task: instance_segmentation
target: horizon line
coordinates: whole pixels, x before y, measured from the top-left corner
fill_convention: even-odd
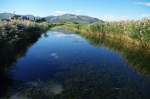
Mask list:
[[[145,19],[150,19],[150,16],[145,16],[137,18],[132,19],[134,18],[128,18],[125,16],[124,15],[124,19],[117,19],[116,17],[116,20],[114,16],[113,18],[115,19],[111,20],[110,21],[109,17],[111,17],[113,16],[108,16],[104,17],[106,18],[102,18],[102,16],[97,16],[99,17],[88,15],[83,14],[71,13],[66,13],[55,15],[57,14],[51,14],[43,16],[32,14],[22,14],[16,13],[15,11],[13,12],[0,12],[0,14],[4,13],[18,15],[26,16],[29,15],[36,17],[44,18],[45,17],[56,16],[60,16],[68,14],[69,16],[69,14],[72,15],[82,16],[86,16],[99,19],[99,20],[111,22],[116,21],[132,21],[133,19],[133,21]],[[108,17],[107,19],[106,17],[107,17]]]

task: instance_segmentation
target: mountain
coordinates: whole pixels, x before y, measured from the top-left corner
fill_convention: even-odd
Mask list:
[[[15,15],[11,13],[0,13],[0,20],[3,19],[9,19]]]
[[[46,21],[50,23],[62,23],[66,22],[81,23],[94,23],[99,21],[103,22],[104,21],[97,19],[99,18],[95,18],[87,16],[78,15],[68,14],[63,14],[65,15],[55,16],[51,16],[45,17]]]
[[[0,13],[0,20],[5,19],[11,19],[14,15],[15,17],[15,15],[20,17],[20,19],[23,19],[23,17],[27,17],[29,20],[40,19],[40,17],[36,17],[32,15],[20,15],[9,13]]]
[[[39,19],[41,18],[36,16],[30,15],[21,15],[22,17],[26,17],[30,19],[28,20],[34,20]]]
[[[32,15],[19,15],[8,13],[0,13],[0,20],[5,19],[10,19],[14,16],[17,15],[15,16],[19,16],[19,19],[23,19],[25,17],[29,19],[30,20],[37,20],[41,19],[46,21],[50,23],[63,23],[67,22],[80,23],[84,23],[82,24],[86,23],[84,24],[88,23],[103,22],[103,21],[98,19],[98,18],[89,17],[89,16],[78,15],[70,14],[66,14],[58,16],[54,16],[42,17],[36,17]]]

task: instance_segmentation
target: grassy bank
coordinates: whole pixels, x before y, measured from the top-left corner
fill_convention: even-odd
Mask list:
[[[142,19],[144,20],[132,21],[128,21],[112,22],[99,23],[91,24],[68,24],[65,26],[67,29],[75,31],[80,33],[87,37],[89,37],[95,39],[99,39],[103,37],[107,37],[111,38],[120,39],[122,41],[127,41],[124,43],[133,43],[135,46],[140,47],[146,48],[150,48],[150,19]]]
[[[12,43],[21,39],[28,39],[32,37],[30,36],[36,36],[40,34],[48,29],[48,24],[46,23],[38,23],[30,21],[16,20],[9,22],[0,22],[0,42],[4,42],[2,41]]]
[[[5,22],[7,21],[0,22],[0,61],[1,59],[0,64],[1,68],[3,68],[3,66],[7,66],[13,62],[20,56],[26,51],[28,47],[36,41],[37,41],[39,37],[40,37],[42,33],[44,33],[48,30],[49,26],[47,23],[39,23],[27,20],[12,20],[9,22]]]

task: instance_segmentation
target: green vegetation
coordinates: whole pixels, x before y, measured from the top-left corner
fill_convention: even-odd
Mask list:
[[[125,41],[133,43],[137,45],[138,46],[145,48],[149,48],[150,46],[150,19],[142,19],[144,20],[133,21],[129,21],[113,22],[98,23],[92,24],[68,24],[64,27],[68,27],[66,28],[74,31],[79,32],[85,36],[88,37],[96,39],[100,39],[102,37],[114,37],[118,39],[125,40]]]
[[[27,20],[12,20],[8,22],[5,21],[1,22],[0,23],[0,61],[1,59],[0,64],[1,68],[3,68],[3,66],[7,66],[9,65],[16,60],[17,56],[18,58],[20,55],[18,56],[18,53],[23,53],[27,48],[30,45],[36,41],[40,37],[42,33],[46,33],[45,32],[49,27],[50,26],[46,23],[38,23]],[[23,52],[19,52],[23,50],[24,50]]]

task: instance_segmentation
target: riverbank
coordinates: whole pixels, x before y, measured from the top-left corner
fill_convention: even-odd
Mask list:
[[[12,20],[9,22],[4,21],[0,22],[0,60],[1,60],[0,64],[1,68],[9,66],[13,61],[14,63],[18,56],[19,57],[23,55],[21,53],[24,53],[28,47],[28,46],[32,45],[35,41],[37,41],[41,34],[46,32],[49,28],[49,27],[48,23],[39,23],[27,20]],[[23,52],[22,51],[23,49]],[[21,54],[18,54],[19,53]]]
[[[150,61],[149,63],[150,57],[150,51],[149,34],[150,20],[140,20],[139,22],[137,21],[131,22],[133,21],[125,22],[123,23],[119,22],[111,23],[110,26],[107,27],[106,25],[102,24],[88,24],[90,25],[84,24],[67,24],[63,26],[66,29],[70,31],[73,31],[81,35],[87,39],[96,46],[101,46],[103,45],[109,47],[109,48],[122,54],[122,55],[132,67],[136,68],[138,71],[145,75],[149,75],[150,73]],[[118,24],[120,23],[120,25],[116,26],[113,26],[113,24]],[[123,24],[124,24],[126,23],[125,27],[124,25],[124,31],[123,28]],[[118,31],[118,33],[114,32],[117,31]],[[131,25],[132,23],[132,27]],[[122,29],[121,27],[122,25]],[[116,27],[116,29],[114,28]]]
[[[110,22],[99,23],[89,24],[66,24],[64,27],[72,31],[78,32],[79,33],[87,37],[95,39],[100,39],[102,37],[114,38],[115,36],[115,39],[120,39],[121,41],[125,41],[129,44],[133,43],[134,44],[138,47],[149,48],[150,48],[150,19],[142,19],[144,20],[130,21]]]

